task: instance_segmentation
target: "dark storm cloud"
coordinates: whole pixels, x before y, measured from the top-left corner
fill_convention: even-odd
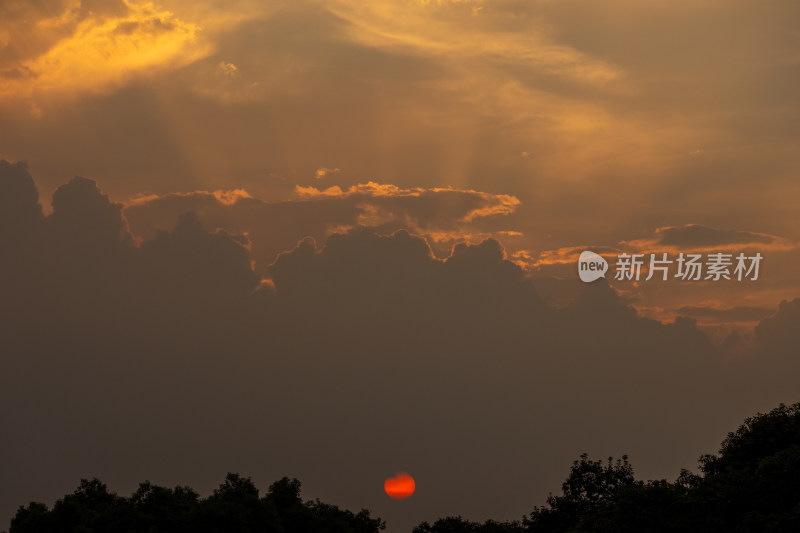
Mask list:
[[[48,220],[55,234],[55,238],[61,245],[84,253],[93,250],[131,246],[132,240],[125,221],[122,216],[122,206],[111,202],[107,195],[103,194],[93,180],[81,177],[75,177],[65,185],[57,189],[53,196],[52,203],[53,211]]]
[[[302,478],[309,494],[352,508],[369,507],[399,532],[422,520],[462,512],[474,517],[515,518],[539,503],[561,481],[570,461],[583,451],[601,455],[630,453],[643,477],[672,476],[701,451],[712,451],[730,424],[756,408],[792,398],[796,363],[781,357],[768,384],[755,378],[751,361],[727,366],[692,320],[683,318],[668,326],[640,317],[605,284],[581,285],[573,302],[558,311],[543,302],[521,268],[508,261],[498,241],[456,246],[446,260],[436,259],[425,241],[403,230],[384,236],[364,228],[316,242],[305,238],[271,265],[272,284],[262,284],[250,265],[248,238],[208,226],[195,214],[176,216],[174,225],[137,244],[119,205],[109,200],[90,179],[75,178],[55,191],[51,215],[43,217],[33,183],[23,164],[0,166],[1,256],[0,342],[3,347],[0,404],[5,433],[1,448],[6,475],[17,480],[1,511],[6,519],[18,504],[62,495],[81,477],[97,475],[122,493],[144,478],[165,484],[186,483],[208,493],[222,472],[240,469],[264,483],[286,474]],[[379,490],[384,477],[401,467],[416,477],[420,490],[403,510],[388,505]],[[787,324],[768,336],[784,343],[796,318],[787,305],[779,314]],[[502,482],[508,496],[497,499],[497,484]]]
[[[800,321],[800,299],[794,299],[790,301],[782,301],[779,306],[778,311],[772,316],[763,320],[756,328],[755,332],[758,339],[763,345],[787,355],[796,356],[798,343],[800,345],[800,329],[798,325]]]
[[[0,160],[0,173],[3,179],[2,185],[4,194],[0,196],[0,233],[2,240],[3,248],[12,252],[17,252],[21,243],[14,241],[23,240],[28,237],[27,233],[35,231],[34,227],[40,230],[44,220],[37,190],[27,171],[27,166],[23,163],[13,164],[4,160]],[[14,253],[2,256],[5,257],[13,257]]]

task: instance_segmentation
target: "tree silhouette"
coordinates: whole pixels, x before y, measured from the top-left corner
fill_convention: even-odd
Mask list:
[[[787,532],[800,531],[800,403],[789,407],[781,405],[767,414],[759,414],[748,419],[724,440],[718,455],[705,455],[700,458],[700,476],[683,469],[675,482],[660,480],[644,482],[633,480],[632,470],[624,458],[615,465],[589,461],[585,455],[575,462],[563,487],[563,495],[548,498],[548,507],[535,509],[530,518],[523,522],[530,533],[620,533],[633,532],[718,533]]]
[[[188,532],[197,527],[195,513],[197,509],[199,500],[198,494],[188,487],[176,487],[172,489],[153,485],[149,482],[143,482],[130,498],[131,507],[131,514],[128,528],[133,531],[146,531],[155,533],[176,531]]]
[[[449,517],[436,520],[432,526],[427,522],[423,522],[414,528],[412,533],[524,533],[524,528],[520,522],[498,522],[491,520],[481,523],[465,520],[460,516],[455,517]]]
[[[625,456],[618,460],[592,461],[584,454],[574,462],[562,487],[562,494],[549,496],[544,507],[538,507],[520,524],[516,522],[501,523],[489,521],[482,525],[456,516],[438,520],[432,525],[424,521],[414,529],[414,533],[476,533],[525,531],[529,533],[705,533],[800,532],[800,403],[790,406],[781,405],[768,413],[749,418],[725,439],[717,455],[705,455],[700,458],[700,475],[684,469],[673,483],[665,480],[637,481]]]
[[[203,500],[189,487],[164,488],[145,482],[128,498],[116,495],[97,479],[83,480],[75,492],[58,500],[50,511],[44,504],[34,502],[19,509],[11,522],[9,533],[304,533],[308,532],[331,533],[377,533],[385,528],[385,523],[364,509],[357,514],[317,500],[304,502],[300,496],[301,483],[295,479],[284,478],[272,484],[264,497],[259,497],[259,491],[250,479],[230,472],[213,494]]]
[[[573,463],[568,477],[562,485],[562,495],[558,496],[550,495],[547,499],[547,507],[536,507],[529,517],[524,519],[525,526],[530,530],[544,533],[566,531],[577,526],[583,518],[597,509],[600,503],[613,497],[620,488],[634,484],[633,469],[625,456],[615,461],[610,457],[605,464],[601,461],[591,461],[585,453]]]
[[[736,431],[729,434],[722,444],[719,455],[707,455],[700,458],[700,467],[704,477],[696,492],[696,498],[701,500],[713,518],[706,525],[707,531],[800,531],[800,403],[791,406],[781,405],[766,414],[759,414],[746,420]]]

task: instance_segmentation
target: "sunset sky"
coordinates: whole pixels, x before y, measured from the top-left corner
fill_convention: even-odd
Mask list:
[[[2,340],[6,359],[0,412],[18,439],[0,444],[5,470],[25,480],[0,510],[0,530],[18,504],[54,498],[94,474],[120,492],[143,480],[209,489],[229,469],[266,483],[284,474],[301,478],[307,495],[354,509],[366,507],[388,520],[390,533],[448,514],[513,520],[540,504],[583,450],[601,456],[628,454],[643,477],[671,477],[719,444],[730,424],[777,401],[798,401],[786,375],[794,372],[800,296],[800,99],[800,4],[794,0],[755,2],[736,0],[273,0],[7,0],[0,2],[0,161],[0,244],[6,248]],[[762,253],[758,281],[614,281],[585,286],[577,279],[576,260],[583,249],[613,258],[620,253]],[[399,470],[415,476],[417,492],[405,502],[387,501],[381,484]],[[601,403],[595,378],[607,372],[615,385]],[[630,407],[625,390],[642,397],[639,407]],[[137,391],[152,400],[132,402]]]

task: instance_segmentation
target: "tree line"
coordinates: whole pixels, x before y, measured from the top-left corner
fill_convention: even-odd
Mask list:
[[[263,498],[251,479],[230,472],[222,483],[208,498],[201,498],[192,488],[179,486],[171,489],[145,482],[129,497],[123,497],[109,491],[106,485],[97,479],[83,480],[74,492],[58,500],[50,510],[42,503],[32,503],[25,507],[20,507],[10,525],[9,533],[248,533],[252,532],[275,533],[308,532],[333,533],[371,533],[385,529],[385,523],[364,510],[356,514],[319,501],[303,501],[300,496],[301,483],[295,479],[284,478],[272,484]]]
[[[559,494],[551,494],[543,505],[518,521],[500,522],[490,520],[482,523],[450,516],[414,527],[413,533],[768,533],[800,532],[800,403],[789,406],[783,404],[769,412],[749,418],[735,431],[728,434],[717,454],[700,457],[698,474],[683,469],[675,480],[637,480],[627,457],[592,460],[585,454],[573,463]],[[319,501],[302,501],[299,480],[284,478],[272,484],[263,498],[250,479],[229,473],[224,483],[207,498],[201,498],[190,487],[163,488],[145,482],[128,498],[116,495],[97,479],[83,480],[76,491],[58,500],[51,509],[39,502],[20,507],[11,523],[9,533],[362,533],[375,533],[385,529],[385,522],[364,510],[356,514]]]

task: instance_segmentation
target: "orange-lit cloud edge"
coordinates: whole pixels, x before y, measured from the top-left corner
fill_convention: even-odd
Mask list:
[[[288,202],[303,203],[324,200],[335,200],[355,199],[360,201],[358,207],[361,212],[357,220],[359,226],[376,227],[396,219],[396,214],[383,212],[380,207],[369,203],[369,199],[406,198],[413,199],[445,193],[458,193],[481,201],[480,207],[469,210],[466,214],[453,221],[457,227],[453,229],[421,227],[407,218],[402,221],[407,230],[423,238],[431,245],[454,245],[462,242],[473,244],[492,238],[507,241],[524,237],[524,233],[514,229],[483,231],[473,224],[483,219],[491,219],[515,213],[522,201],[512,195],[488,193],[471,189],[461,189],[453,187],[440,187],[426,188],[420,187],[406,188],[369,181],[345,188],[334,186],[322,189],[311,186],[295,186],[295,197]],[[163,195],[146,195],[133,198],[124,202],[125,208],[141,207],[168,197],[201,198],[217,201],[222,206],[232,207],[242,200],[249,200],[266,204],[270,203],[252,196],[244,189],[180,192]],[[326,234],[343,233],[355,228],[350,225],[330,225]],[[524,262],[513,260],[523,266]]]

